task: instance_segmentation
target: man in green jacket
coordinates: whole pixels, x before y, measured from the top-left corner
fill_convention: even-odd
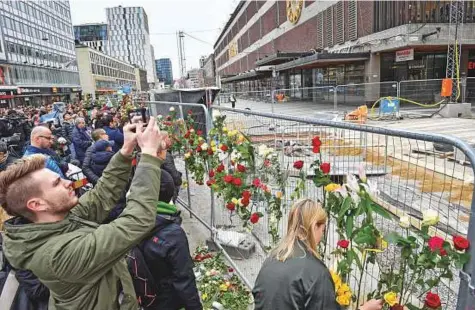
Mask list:
[[[60,178],[57,174],[45,168],[45,157],[38,155],[23,159],[0,174],[0,203],[7,212],[16,217],[6,222],[3,247],[5,255],[12,266],[18,269],[31,270],[51,291],[49,309],[94,310],[134,310],[138,308],[132,281],[124,259],[129,250],[141,241],[155,225],[156,200],[159,194],[161,161],[156,153],[167,146],[168,138],[160,132],[153,117],[150,122],[143,132],[140,124],[124,126],[125,141],[122,148],[112,159],[95,188],[85,194],[78,200],[71,186],[71,182]],[[100,225],[116,203],[125,187],[131,170],[132,153],[137,143],[142,151],[142,157],[131,185],[126,207],[119,217],[108,225]],[[134,127],[137,133],[131,132]]]

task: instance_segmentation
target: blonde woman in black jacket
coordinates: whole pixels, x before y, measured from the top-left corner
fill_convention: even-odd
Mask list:
[[[327,220],[327,216],[321,205],[309,199],[303,199],[294,204],[289,215],[287,235],[283,239],[278,247],[272,251],[271,255],[264,263],[257,278],[253,293],[255,301],[255,310],[339,310],[340,306],[336,303],[335,288],[329,270],[319,258],[317,247],[323,236]],[[371,300],[358,309],[363,310],[381,310],[383,305],[382,300]]]

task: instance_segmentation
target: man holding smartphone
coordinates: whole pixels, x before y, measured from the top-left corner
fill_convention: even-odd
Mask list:
[[[113,157],[94,189],[88,192],[79,199],[75,196],[71,182],[61,178],[52,171],[45,169],[45,157],[39,155],[22,159],[0,174],[0,203],[7,212],[15,217],[5,223],[4,246],[4,254],[13,268],[31,270],[50,290],[49,309],[110,310],[108,309],[134,310],[138,308],[132,281],[124,258],[130,249],[136,245],[151,231],[155,224],[156,200],[159,194],[162,161],[156,155],[168,146],[168,137],[160,132],[153,117],[144,131],[141,124],[132,124],[124,126],[124,144],[120,151]],[[106,225],[100,225],[117,202],[128,180],[131,169],[132,153],[137,144],[141,148],[142,158],[136,169],[125,209],[117,219]]]

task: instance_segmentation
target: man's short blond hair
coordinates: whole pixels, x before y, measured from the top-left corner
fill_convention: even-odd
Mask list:
[[[93,142],[96,142],[101,139],[101,136],[107,133],[106,132],[104,129],[100,128],[101,129],[97,129],[93,131],[91,135],[93,140],[95,141]]]
[[[32,177],[32,173],[45,168],[46,162],[46,156],[38,154],[26,157],[18,160],[4,171],[0,173],[0,204],[7,213],[12,216],[21,216],[31,220],[34,216],[34,215],[27,207],[28,200],[35,196],[41,196],[40,184],[33,182]]]

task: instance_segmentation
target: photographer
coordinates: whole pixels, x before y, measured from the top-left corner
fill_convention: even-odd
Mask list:
[[[142,133],[141,125],[129,125],[124,128],[124,146],[112,159],[95,188],[88,192],[79,199],[75,195],[70,182],[60,178],[54,173],[44,168],[46,158],[39,156],[24,159],[0,174],[0,203],[9,214],[16,217],[5,223],[4,249],[6,258],[14,268],[31,270],[50,290],[50,307],[57,309],[138,309],[132,281],[124,260],[126,253],[143,239],[155,226],[156,198],[159,194],[161,173],[160,168],[162,161],[157,157],[157,153],[166,148],[168,140],[166,134],[161,134],[152,117],[147,127]],[[137,144],[141,147],[142,157],[136,169],[125,209],[117,219],[106,225],[100,225],[117,201],[127,182],[131,171],[132,153]],[[131,132],[136,126],[136,133]]]
[[[9,154],[7,144],[2,141],[0,141],[0,172],[5,170],[8,166],[14,163],[18,158],[13,156],[14,155]]]

